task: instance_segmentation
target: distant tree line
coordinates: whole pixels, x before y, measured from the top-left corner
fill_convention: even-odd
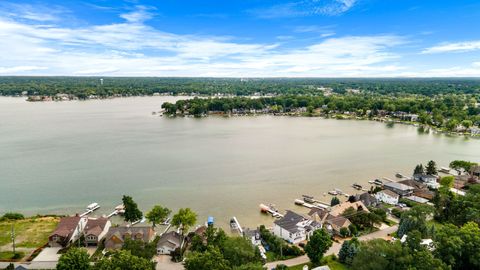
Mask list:
[[[101,77],[26,77],[8,76],[0,78],[0,95],[20,95],[24,90],[29,95],[41,95],[52,96],[60,93],[71,94],[80,98],[85,98],[91,95],[96,95],[102,97],[117,95],[125,96],[138,95],[151,95],[155,93],[190,94],[212,95],[218,93],[242,96],[257,93],[264,94],[317,95],[323,92],[319,89],[325,87],[336,93],[343,94],[349,89],[357,89],[365,92],[386,95],[416,94],[428,96],[451,94],[480,94],[480,79],[455,79],[451,78],[439,79],[389,79],[305,78],[270,78],[266,79],[256,78],[241,79],[237,78],[170,78],[148,77],[104,77],[102,85],[100,81]]]
[[[452,130],[460,126],[467,128],[480,124],[480,107],[476,104],[480,101],[476,97],[468,95],[458,95],[452,94],[433,97],[410,95],[395,96],[391,95],[367,94],[349,94],[345,95],[317,96],[286,95],[271,97],[250,98],[246,97],[220,98],[197,98],[186,100],[180,100],[175,103],[164,103],[162,107],[168,115],[186,114],[198,116],[211,113],[249,112],[253,110],[258,112],[279,113],[297,112],[301,107],[306,115],[313,115],[315,111],[320,110],[324,113],[353,113],[358,116],[372,117],[389,115],[395,117],[403,117],[395,113],[417,114],[415,121],[424,124]]]

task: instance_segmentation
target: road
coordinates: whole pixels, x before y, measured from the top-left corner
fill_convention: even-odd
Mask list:
[[[393,225],[395,226],[390,227],[365,235],[359,237],[359,240],[366,241],[378,238],[385,238],[394,232],[398,230],[398,225]],[[302,256],[298,257],[292,259],[281,261],[270,262],[265,265],[269,270],[274,268],[277,264],[283,264],[287,266],[293,266],[308,263],[309,259],[307,255]],[[338,243],[334,242],[330,249],[326,252],[326,256],[335,254],[336,256],[340,250],[342,243]]]

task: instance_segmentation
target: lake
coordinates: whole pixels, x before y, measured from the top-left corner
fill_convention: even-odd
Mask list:
[[[29,103],[20,98],[1,97],[0,102],[0,212],[19,211],[26,214],[69,213],[81,212],[90,202],[99,202],[102,207],[97,214],[109,213],[120,203],[123,194],[129,194],[136,200],[142,210],[148,210],[155,204],[161,204],[175,210],[181,207],[190,207],[199,214],[199,222],[203,222],[210,215],[215,217],[217,224],[227,226],[229,218],[236,215],[242,225],[252,227],[263,223],[271,226],[272,218],[260,215],[258,205],[262,203],[274,203],[280,210],[291,209],[303,211],[292,202],[303,194],[313,195],[327,202],[331,198],[323,193],[334,188],[339,188],[350,194],[355,193],[350,186],[355,182],[367,185],[367,181],[384,176],[394,178],[395,171],[410,175],[416,164],[436,160],[439,166],[446,166],[451,160],[462,159],[480,162],[480,140],[476,139],[419,132],[415,126],[399,125],[388,127],[383,123],[368,121],[336,120],[317,118],[259,116],[249,117],[168,118],[152,115],[152,111],[159,111],[164,101],[175,101],[179,97],[139,97],[84,101]]]

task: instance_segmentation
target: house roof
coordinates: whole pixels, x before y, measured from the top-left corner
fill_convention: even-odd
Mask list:
[[[353,208],[356,210],[362,210],[368,212],[370,212],[369,211],[362,201],[352,202],[347,201],[340,204],[333,206],[330,211],[330,214],[334,216],[338,216],[342,214],[343,214],[344,211],[352,207]]]
[[[416,196],[412,196],[414,195],[405,197],[405,199],[406,199],[419,203],[427,203],[429,200]]]
[[[427,189],[427,186],[424,184],[414,180],[408,179],[407,180],[403,180],[398,182],[398,183],[406,185],[411,187],[415,189],[415,190],[422,189]]]
[[[376,198],[372,195],[367,192],[360,194],[358,197],[361,202],[366,205],[369,206],[378,202]]]
[[[89,218],[86,225],[85,230],[85,235],[94,235],[98,237],[103,231],[109,221],[107,218],[99,218],[93,219],[95,218]]]
[[[127,234],[131,235],[132,240],[133,239],[140,239],[135,237],[137,236],[135,235],[140,235],[143,242],[148,242],[152,239],[155,234],[155,233],[152,228],[153,227],[148,226],[140,227],[133,226],[133,227],[120,226],[118,227],[110,227],[109,231],[108,231],[106,239],[110,239],[111,237],[115,235],[119,240],[124,241],[124,236]]]
[[[352,223],[346,218],[342,216],[339,216],[335,217],[329,214],[329,215],[326,220],[327,223],[331,225],[334,230],[338,231],[341,229],[339,228],[347,227]]]
[[[379,193],[382,192],[380,193],[384,193],[384,194],[394,198],[399,198],[399,195],[396,193],[390,190],[381,190],[383,191],[379,191]]]
[[[284,217],[278,220],[274,221],[275,224],[288,231],[292,233],[298,232],[299,228],[298,230],[297,224],[305,219],[303,216],[289,210],[288,209]]]
[[[50,236],[57,235],[62,237],[69,238],[71,235],[75,230],[81,219],[81,217],[77,216],[74,216],[70,217],[65,217],[61,218],[61,219],[55,230]]]
[[[384,184],[384,187],[388,187],[399,190],[404,191],[408,191],[413,190],[413,187],[400,183],[394,182],[389,182]]]
[[[169,247],[170,249],[174,249],[180,247],[182,242],[182,236],[178,233],[174,231],[173,231],[166,233],[161,236],[157,244],[157,248],[165,247]]]

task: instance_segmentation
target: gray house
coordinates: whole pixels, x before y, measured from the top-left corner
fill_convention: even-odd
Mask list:
[[[175,249],[180,248],[182,247],[183,241],[182,236],[178,233],[174,231],[173,231],[166,233],[161,236],[157,244],[157,253],[158,255],[167,254],[171,254]]]
[[[404,184],[393,182],[389,182],[384,184],[384,188],[386,189],[394,192],[401,196],[408,196],[412,194],[414,190],[414,188],[410,186],[408,186]]]

